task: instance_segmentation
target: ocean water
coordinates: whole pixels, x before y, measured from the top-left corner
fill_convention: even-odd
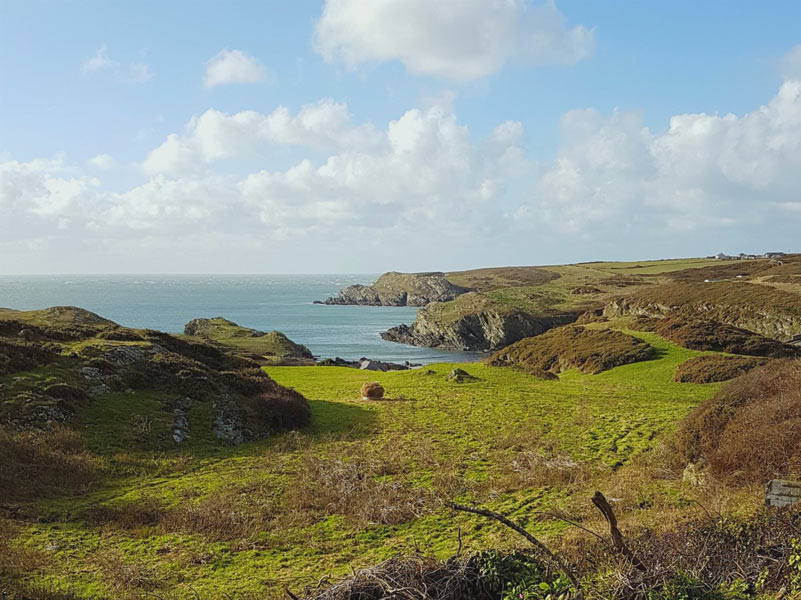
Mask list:
[[[365,356],[374,359],[396,362],[410,361],[420,363],[477,360],[479,354],[451,352],[398,344],[381,339],[379,333],[401,323],[411,324],[415,317],[417,308],[400,307],[329,306],[313,304],[314,300],[324,300],[347,285],[373,282],[375,275],[300,275],[174,276],[118,275],[110,276],[83,275],[79,276],[0,276],[0,307],[28,310],[58,305],[80,306],[127,327],[155,329],[172,333],[182,333],[185,324],[192,318],[222,316],[241,325],[267,331],[280,330],[296,342],[304,344],[318,357],[340,357],[351,360]]]

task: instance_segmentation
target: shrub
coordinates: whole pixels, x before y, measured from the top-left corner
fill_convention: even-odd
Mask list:
[[[683,422],[677,435],[678,451],[684,461],[705,461],[714,475],[722,479],[743,482],[763,482],[774,477],[801,474],[801,360],[771,362],[728,383],[711,398],[693,411]]]
[[[596,373],[618,366],[652,358],[654,354],[653,348],[642,340],[618,331],[589,329],[574,324],[553,329],[541,335],[523,339],[497,352],[488,359],[488,364],[494,366],[516,366],[536,375],[545,372],[556,373],[576,367],[583,373]]]
[[[673,377],[674,381],[685,383],[696,383],[700,384],[726,381],[740,376],[758,367],[766,364],[770,359],[755,357],[719,355],[700,355],[687,360],[678,365]]]

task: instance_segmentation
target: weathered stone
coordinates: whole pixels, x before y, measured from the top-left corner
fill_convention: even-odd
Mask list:
[[[455,368],[447,375],[446,380],[451,381],[456,383],[460,383],[472,380],[478,379],[465,371],[459,368]]]
[[[363,399],[370,400],[378,400],[383,398],[385,390],[378,382],[367,382],[362,385],[361,390],[361,395]]]
[[[765,489],[765,500],[766,506],[773,507],[784,507],[792,505],[801,500],[801,482],[777,479],[768,482]]]
[[[389,272],[382,275],[371,285],[356,284],[342,289],[338,295],[327,299],[323,304],[336,305],[411,306],[424,306],[432,302],[442,302],[451,300],[470,290],[456,285],[446,279],[444,274],[440,272],[418,273],[407,273]]]

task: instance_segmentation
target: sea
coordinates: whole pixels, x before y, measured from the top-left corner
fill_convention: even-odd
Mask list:
[[[84,308],[127,327],[155,329],[171,333],[182,333],[186,323],[194,318],[222,316],[243,326],[266,331],[279,330],[294,341],[305,345],[319,358],[338,357],[353,361],[362,357],[385,361],[426,364],[437,362],[465,362],[477,360],[482,356],[478,353],[452,352],[393,343],[382,339],[379,333],[402,323],[411,324],[418,309],[411,307],[330,306],[313,303],[336,294],[343,287],[357,283],[368,284],[375,280],[377,275],[360,275],[52,275],[0,276],[0,307],[27,310],[66,305]]]

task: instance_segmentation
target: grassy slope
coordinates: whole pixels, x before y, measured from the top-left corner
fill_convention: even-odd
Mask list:
[[[589,376],[570,370],[557,381],[541,381],[513,370],[473,364],[460,366],[480,379],[459,385],[444,380],[453,364],[434,365],[428,370],[366,374],[347,368],[275,367],[267,371],[278,383],[295,388],[311,399],[314,427],[298,435],[286,434],[269,441],[216,451],[197,445],[182,452],[107,452],[107,460],[115,468],[106,485],[85,498],[42,500],[36,508],[42,522],[26,525],[20,540],[47,558],[41,571],[30,576],[85,597],[103,597],[124,565],[136,565],[142,587],[150,580],[157,591],[174,588],[173,598],[193,598],[188,582],[204,597],[216,597],[222,592],[280,592],[282,586],[313,582],[326,573],[345,574],[352,565],[365,565],[417,546],[444,557],[456,549],[456,525],[461,525],[466,549],[510,545],[510,538],[495,527],[463,515],[453,516],[441,509],[393,525],[372,524],[345,509],[319,507],[299,510],[308,499],[292,500],[292,491],[308,489],[309,455],[333,465],[339,460],[361,464],[371,481],[401,484],[399,496],[421,489],[476,502],[522,517],[535,508],[550,509],[587,503],[582,485],[543,486],[539,473],[543,464],[519,468],[523,458],[557,459],[602,480],[615,468],[653,446],[657,437],[718,387],[672,383],[675,366],[698,353],[677,347],[652,334],[637,334],[657,348],[656,359]],[[270,521],[247,543],[151,527],[128,530],[83,522],[77,516],[91,506],[147,505],[152,502],[166,507],[222,494],[228,494],[232,508],[239,502],[270,507]],[[357,400],[359,385],[368,378],[379,380],[395,401],[372,403]],[[99,447],[110,438],[111,432],[89,426],[90,446]],[[550,522],[534,526],[546,534],[563,528]]]
[[[445,323],[455,320],[464,315],[491,308],[501,313],[517,309],[532,313],[545,315],[597,306],[614,297],[666,281],[663,275],[676,271],[714,266],[720,263],[709,259],[675,259],[670,260],[604,263],[593,263],[540,267],[512,267],[474,270],[447,274],[447,278],[454,284],[478,288],[484,295],[464,295],[451,302],[437,305],[430,305],[428,311],[434,319]],[[571,292],[579,286],[591,286],[599,289],[598,293],[577,295]]]
[[[267,332],[261,336],[255,337],[250,334],[254,331],[221,318],[212,318],[204,329],[195,337],[260,355],[271,355],[279,357],[299,356],[308,351],[305,347],[295,343],[280,332],[275,331]],[[194,336],[185,336],[191,340]]]

